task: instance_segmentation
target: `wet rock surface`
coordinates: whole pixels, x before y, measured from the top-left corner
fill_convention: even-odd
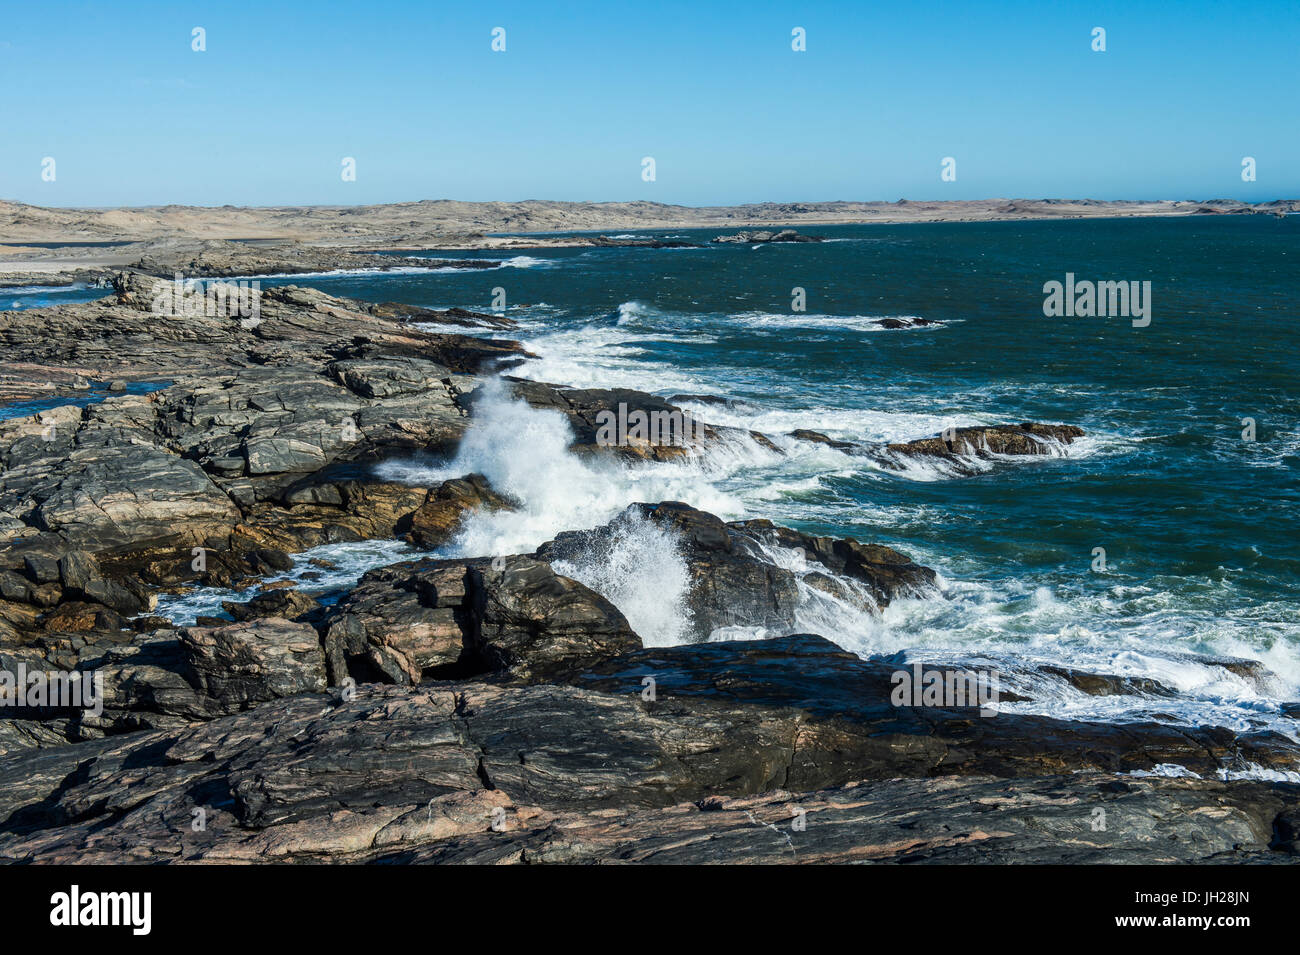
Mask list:
[[[797,575],[772,553],[772,548],[796,552],[797,559],[847,579],[838,594],[863,609],[879,610],[900,596],[919,596],[934,588],[935,573],[892,549],[845,539],[816,538],[761,520],[726,523],[719,518],[680,502],[632,505],[619,519],[590,531],[565,533],[540,548],[537,555],[551,561],[602,560],[640,520],[671,530],[692,578],[687,600],[694,640],[703,641],[716,629],[728,627],[761,627],[781,635],[795,628],[795,611],[801,600]]]
[[[1070,425],[1058,425],[1027,422],[1019,425],[956,428],[939,436],[886,445],[885,451],[890,454],[908,457],[934,457],[955,461],[964,456],[987,458],[996,455],[1046,455],[1072,443],[1084,434],[1083,429]]]
[[[935,436],[881,445],[870,445],[838,440],[816,430],[800,429],[788,433],[789,437],[805,442],[824,445],[844,453],[868,456],[885,470],[902,471],[915,463],[936,462],[949,474],[959,476],[981,473],[989,463],[1012,457],[1042,457],[1065,456],[1067,447],[1085,435],[1084,430],[1074,425],[1024,422],[1019,424],[953,428]],[[918,320],[918,324],[931,324],[923,320]]]

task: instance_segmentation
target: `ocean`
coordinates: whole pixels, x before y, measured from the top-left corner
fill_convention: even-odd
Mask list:
[[[498,288],[519,328],[496,337],[519,338],[538,357],[510,373],[563,385],[725,397],[729,404],[682,402],[706,421],[755,429],[773,436],[785,455],[739,440],[694,463],[627,466],[571,456],[565,420],[495,394],[453,461],[405,460],[382,465],[381,476],[423,482],[477,470],[526,504],[521,512],[476,516],[447,556],[527,552],[562,530],[601,525],[634,501],[680,500],[730,519],[762,516],[803,531],[889,544],[940,572],[938,593],[893,604],[877,619],[807,589],[799,624],[858,654],[998,669],[1035,688],[1034,700],[1003,706],[1067,718],[1146,719],[1299,732],[1285,704],[1300,697],[1300,413],[1296,289],[1300,287],[1300,219],[1254,216],[1190,218],[801,227],[827,240],[817,244],[706,244],[719,230],[644,232],[635,235],[706,243],[702,248],[581,248],[492,253],[428,250],[428,256],[501,259],[493,270],[341,274],[262,280],[264,286],[296,283],[367,300],[489,310]],[[948,427],[1023,421],[1075,423],[1087,434],[1060,455],[988,462],[973,476],[930,461],[891,471],[872,459],[781,436],[800,427],[864,445],[926,437]],[[671,541],[650,527],[629,536],[613,561],[563,568],[610,598],[649,644],[680,641],[686,573]],[[1129,317],[1047,317],[1044,284],[1076,280],[1150,283],[1150,324],[1138,328]],[[1042,668],[1057,666],[1159,681],[1169,693],[1092,696]],[[403,544],[373,543],[321,549],[349,574],[411,554]],[[213,610],[221,592],[201,592],[163,602],[179,618]],[[938,324],[888,331],[877,318],[917,316]],[[30,306],[103,293],[80,290],[31,296]],[[714,640],[767,635],[731,627]],[[796,288],[804,290],[807,311],[792,310]],[[801,570],[799,554],[773,557]]]

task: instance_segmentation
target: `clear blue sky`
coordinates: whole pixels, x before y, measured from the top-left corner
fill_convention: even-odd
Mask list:
[[[0,21],[0,197],[44,205],[369,203],[423,199],[653,200],[698,205],[753,201],[1037,197],[1269,199],[1300,196],[1300,5],[1294,2],[884,2],[429,3],[400,0],[353,2],[5,2]],[[940,182],[940,160],[957,159],[957,181]],[[641,181],[641,157],[656,158],[657,182]],[[1241,181],[1243,156],[1257,159],[1257,182]],[[506,52],[491,52],[491,29],[506,28]],[[791,51],[791,29],[807,30],[807,52]],[[1091,50],[1091,30],[1107,29],[1107,52]],[[206,29],[207,52],[191,51],[193,27]],[[345,155],[357,160],[356,182],[340,180]],[[56,182],[41,181],[41,161],[56,158]]]

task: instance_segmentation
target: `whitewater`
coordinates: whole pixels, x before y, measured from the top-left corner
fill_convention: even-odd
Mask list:
[[[1210,352],[1227,338],[1202,289],[1181,308],[1199,322],[1170,329],[1157,318],[1145,335],[1081,324],[1044,324],[1040,299],[1021,297],[1006,273],[1036,277],[1022,244],[989,232],[957,276],[926,274],[939,248],[951,258],[951,240],[844,228],[835,243],[795,249],[708,248],[686,257],[650,250],[559,250],[540,252],[554,267],[523,267],[507,313],[519,327],[486,335],[520,340],[535,357],[508,374],[577,388],[635,388],[668,398],[704,421],[768,434],[777,452],[735,434],[703,455],[662,464],[575,456],[564,416],[515,401],[498,381],[486,383],[469,430],[453,460],[411,458],[378,465],[376,477],[425,486],[478,471],[521,509],[474,514],[437,557],[482,557],[529,552],[561,532],[606,525],[633,503],[679,500],[728,520],[763,517],[808,532],[888,544],[939,572],[934,592],[869,613],[801,583],[797,625],[864,657],[999,670],[1005,687],[1032,699],[1002,707],[1070,719],[1150,720],[1298,733],[1286,704],[1300,696],[1300,609],[1295,596],[1294,510],[1275,508],[1293,500],[1299,440],[1285,430],[1252,447],[1236,439],[1242,404],[1268,422],[1297,411],[1276,346],[1261,342],[1246,380]],[[677,542],[659,526],[625,520],[612,550],[557,568],[611,599],[649,646],[672,645],[691,631],[684,598],[689,580]],[[789,437],[799,427],[868,446],[923,437],[950,427],[1055,420],[1083,426],[1086,438],[1041,459],[971,460],[961,473],[945,462],[919,460],[891,470],[872,458]],[[327,290],[376,300],[402,295],[426,307],[474,306],[499,279],[464,275],[347,277]],[[330,584],[343,587],[370,567],[417,555],[404,543],[368,542],[301,554],[294,573],[320,555],[338,565]],[[1159,683],[1172,694],[1089,695],[1049,667]],[[809,314],[787,314],[779,303],[792,283],[768,276],[797,266],[804,284],[821,277],[821,304]],[[1194,265],[1204,240],[1176,231],[1186,224],[1138,223]],[[1098,244],[1092,224],[1057,224],[1082,257],[1103,258],[1124,236]],[[1260,334],[1269,329],[1267,307],[1243,258],[1237,300],[1252,301]],[[219,605],[220,593],[203,591],[167,599],[179,620]],[[775,548],[765,556],[799,576],[811,570],[804,554]],[[941,324],[903,331],[881,330],[877,318],[921,316]],[[727,628],[709,635],[715,640],[774,637],[754,628]],[[1110,554],[1104,573],[1089,569],[1097,545]],[[1135,374],[1147,384],[1135,398]]]

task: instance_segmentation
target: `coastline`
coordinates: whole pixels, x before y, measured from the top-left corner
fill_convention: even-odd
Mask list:
[[[591,203],[537,201],[472,203],[444,200],[348,207],[153,207],[126,209],[47,208],[0,200],[0,287],[106,282],[112,269],[128,267],[162,276],[178,270],[190,277],[301,273],[401,264],[373,259],[376,253],[439,249],[483,252],[595,246],[610,232],[698,229],[739,230],[752,228],[1007,222],[1238,215],[1288,215],[1300,212],[1300,200],[1276,200],[1255,204],[1231,200],[987,200],[944,201],[763,203],[724,207],[684,207],[647,202]],[[205,254],[216,262],[193,267],[194,258]]]
[[[428,330],[438,322],[511,335],[514,321],[504,316],[348,299],[291,284],[258,292],[259,318],[153,311],[153,275],[119,272],[112,294],[93,302],[0,313],[16,389],[90,367],[125,386],[0,423],[8,515],[0,548],[0,649],[30,671],[72,669],[104,674],[106,695],[96,716],[17,714],[1,723],[0,859],[11,861],[468,861],[1289,862],[1295,853],[1300,786],[1293,782],[1300,744],[1276,732],[1161,722],[1084,720],[954,705],[900,705],[890,697],[897,661],[851,655],[819,635],[793,632],[793,606],[808,587],[873,613],[935,586],[935,572],[886,545],[805,535],[758,517],[731,522],[673,500],[641,502],[594,530],[569,527],[530,551],[448,557],[436,554],[474,514],[509,513],[522,507],[458,457],[470,430],[530,409],[564,417],[575,458],[651,465],[751,444],[779,454],[778,439],[825,445],[821,432],[763,433],[701,422],[699,448],[601,443],[600,410],[683,413],[679,406],[631,389],[574,389],[508,375],[531,355],[518,341]],[[610,600],[581,580],[583,552],[614,553],[625,535],[666,527],[682,542],[696,633],[675,646],[652,645]],[[969,454],[1038,455],[1083,435],[1067,423],[978,428],[845,453],[959,461]],[[379,560],[331,601],[294,569],[301,554],[333,541],[410,543],[426,553]],[[1025,702],[1049,679],[1104,698],[1168,692],[1153,682],[1056,666],[1005,674],[1003,701]],[[230,618],[164,616],[172,593],[216,589]],[[391,476],[377,465],[434,449],[449,459],[446,478]],[[792,633],[771,640],[700,640],[737,622]],[[1262,682],[1264,669],[1226,658],[1213,664]],[[212,807],[205,832],[185,833],[193,806]],[[799,550],[807,565],[797,571],[772,555]]]

